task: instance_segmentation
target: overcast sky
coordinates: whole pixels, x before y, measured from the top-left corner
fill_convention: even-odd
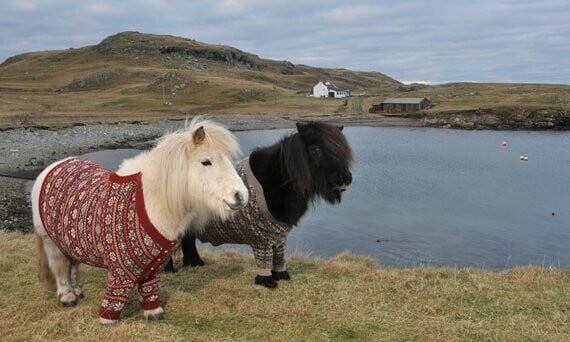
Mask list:
[[[548,83],[570,84],[570,0],[385,0],[287,0],[283,1],[257,0],[109,0],[105,1],[63,0],[1,0],[0,5],[0,62],[13,55],[34,51],[73,48],[97,44],[107,36],[124,31],[175,35],[208,43],[229,45],[265,58],[290,61],[296,64],[367,71],[379,71],[400,81],[423,81],[437,83],[457,81]]]

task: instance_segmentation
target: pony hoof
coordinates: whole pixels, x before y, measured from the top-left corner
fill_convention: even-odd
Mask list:
[[[69,292],[61,296],[59,300],[61,300],[60,301],[64,307],[73,307],[77,305],[78,301],[78,300],[77,296],[73,293]]]
[[[150,321],[156,321],[163,320],[164,318],[164,311],[161,306],[156,309],[150,310],[144,310],[143,314],[145,318]]]
[[[191,267],[196,267],[203,266],[206,264],[201,260],[191,263]]]
[[[146,318],[150,321],[159,321],[164,319],[164,315],[163,313],[159,313],[159,314],[150,315]]]
[[[115,324],[119,321],[118,320],[114,320],[103,318],[100,317],[99,320],[101,324],[106,325],[110,325]]]
[[[183,260],[183,264],[186,266],[196,267],[197,266],[203,266],[205,265],[204,261],[200,258],[196,259],[191,259],[189,260],[185,259]]]
[[[275,281],[286,280],[291,280],[291,278],[288,272],[286,271],[279,272],[275,271],[271,271],[272,277]]]
[[[178,270],[177,269],[173,267],[168,267],[168,266],[164,268],[164,272],[167,273],[177,273]]]
[[[77,305],[78,301],[76,298],[75,300],[69,301],[61,301],[62,305],[65,307],[73,307]]]
[[[277,281],[276,281],[271,277],[273,276],[265,276],[257,275],[255,279],[255,284],[264,286],[265,287],[271,289],[275,289],[278,285]]]

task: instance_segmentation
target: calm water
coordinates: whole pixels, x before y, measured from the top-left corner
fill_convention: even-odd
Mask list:
[[[289,236],[288,251],[305,253],[326,258],[347,250],[374,257],[381,265],[400,267],[424,266],[477,267],[495,269],[529,264],[570,268],[570,132],[527,132],[463,131],[417,128],[391,128],[347,127],[344,131],[354,150],[357,160],[353,174],[353,186],[346,192],[342,203],[336,207],[321,202],[305,216]],[[236,132],[245,153],[256,147],[273,143],[290,130]],[[135,155],[135,150],[115,150],[87,155],[115,169],[121,159]],[[528,161],[518,160],[521,155],[528,156]],[[501,146],[502,140],[508,142],[506,149]],[[249,247],[237,247],[248,252]]]

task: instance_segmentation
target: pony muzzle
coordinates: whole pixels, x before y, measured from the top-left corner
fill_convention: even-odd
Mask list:
[[[234,194],[234,201],[232,202],[229,201],[224,199],[224,202],[231,210],[236,211],[241,209],[247,204],[248,200],[248,195],[246,192],[245,194],[237,190]]]
[[[338,182],[336,186],[336,190],[342,193],[343,192],[347,190],[350,186],[352,182],[352,175],[350,171],[347,171],[341,178],[340,182]]]
[[[343,177],[342,182],[340,185],[337,185],[337,190],[341,192],[343,192],[347,190],[350,186],[352,182],[352,174],[351,172],[347,170]]]

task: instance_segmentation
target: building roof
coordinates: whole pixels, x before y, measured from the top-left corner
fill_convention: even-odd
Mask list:
[[[328,82],[323,82],[323,83],[327,89],[337,91],[347,91],[349,90],[339,88],[339,87],[335,85],[330,82],[326,81]]]
[[[388,98],[381,103],[390,104],[418,104],[427,98],[423,97],[421,98]]]

